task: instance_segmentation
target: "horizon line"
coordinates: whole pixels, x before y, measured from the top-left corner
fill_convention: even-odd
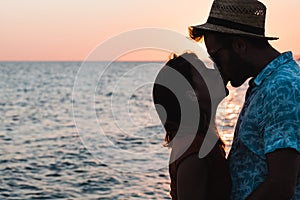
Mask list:
[[[114,61],[106,60],[96,60],[92,61],[76,60],[0,60],[0,63],[11,62],[165,62],[168,60],[118,60]]]
[[[108,60],[93,60],[89,61],[79,60],[0,60],[0,63],[11,62],[166,62],[169,60],[167,59],[165,60],[118,60],[114,61]],[[293,55],[293,58],[298,61],[300,61],[300,54],[295,54],[297,55]]]

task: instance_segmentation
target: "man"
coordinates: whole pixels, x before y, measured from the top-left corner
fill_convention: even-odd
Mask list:
[[[230,81],[232,86],[237,87],[241,86],[248,78],[252,78],[249,82],[249,87],[246,94],[245,102],[236,125],[233,144],[228,158],[232,182],[231,199],[273,199],[300,199],[300,175],[299,171],[300,149],[300,68],[293,59],[291,51],[281,54],[269,44],[268,40],[279,39],[272,37],[266,37],[264,32],[266,8],[261,2],[254,0],[214,0],[207,23],[190,27],[190,36],[196,40],[204,36],[205,45],[210,56],[219,68],[220,72],[226,83]]]

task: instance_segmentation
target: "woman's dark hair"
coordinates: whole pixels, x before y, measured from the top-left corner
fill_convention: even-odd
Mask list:
[[[153,100],[156,105],[156,109],[160,119],[162,122],[166,131],[165,141],[167,146],[170,142],[175,136],[178,130],[179,126],[181,122],[181,110],[180,103],[177,98],[174,92],[161,84],[159,84],[169,80],[170,78],[170,68],[177,71],[181,75],[185,78],[185,79],[192,87],[195,91],[195,86],[193,80],[193,76],[192,72],[193,66],[186,58],[193,59],[198,59],[196,55],[191,53],[187,53],[173,59],[169,60],[163,68],[159,72],[156,78],[153,89]],[[200,113],[200,117],[198,125],[198,129],[197,133],[206,134],[209,126],[211,115],[210,109],[202,109],[199,105]],[[191,101],[191,103],[195,103],[186,93],[186,91],[181,91],[179,94],[188,101]],[[209,92],[206,86],[200,94],[209,96]],[[200,74],[197,74],[197,78],[202,79],[203,83],[204,81]],[[165,110],[159,109],[158,104],[164,108]],[[207,106],[211,106],[211,102],[207,102]],[[199,97],[195,96],[196,100],[196,103],[198,103],[198,98]],[[176,85],[176,87],[180,87],[180,85]],[[179,84],[175,82],[174,84]]]

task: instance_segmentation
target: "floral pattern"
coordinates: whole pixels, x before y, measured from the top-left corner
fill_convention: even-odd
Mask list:
[[[266,154],[282,148],[292,148],[300,152],[300,69],[296,62],[293,60],[291,51],[282,54],[271,62],[267,67],[263,69],[257,77],[249,81],[249,87],[247,91],[245,103],[239,117],[236,127],[233,144],[228,158],[232,182],[232,186],[231,199],[236,200],[244,199],[265,180],[268,173],[266,159]],[[296,190],[293,199],[300,199],[300,172],[299,170]]]

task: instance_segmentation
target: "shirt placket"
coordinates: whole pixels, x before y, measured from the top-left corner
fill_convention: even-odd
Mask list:
[[[232,146],[231,151],[235,151],[236,148],[238,148],[239,142],[239,134],[240,126],[242,122],[244,119],[245,112],[247,107],[249,106],[250,102],[250,97],[253,91],[253,86],[249,86],[249,88],[247,90],[245,97],[245,101],[242,109],[237,121],[236,127],[234,133],[234,137]]]

